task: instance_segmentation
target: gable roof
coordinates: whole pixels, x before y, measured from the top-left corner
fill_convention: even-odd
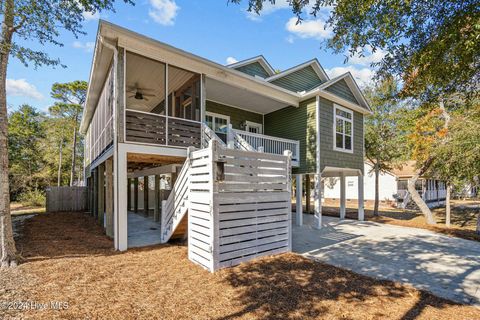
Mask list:
[[[325,71],[316,58],[298,65],[283,71],[272,76],[266,79],[266,81],[270,82],[296,72],[302,69],[306,68],[310,66],[312,67],[316,74],[322,82],[329,80],[329,78]]]
[[[310,91],[305,93],[303,96],[307,98],[319,94],[331,100],[335,100],[335,98],[339,98],[347,102],[352,103],[346,107],[350,107],[355,110],[356,105],[360,106],[365,109],[363,113],[371,113],[370,107],[367,101],[355,80],[350,72],[341,75],[327,81]],[[361,112],[361,110],[356,110]]]
[[[275,74],[274,70],[265,58],[261,55],[255,57],[244,60],[228,65],[227,67],[243,72],[252,76],[259,76],[263,78],[269,77]]]

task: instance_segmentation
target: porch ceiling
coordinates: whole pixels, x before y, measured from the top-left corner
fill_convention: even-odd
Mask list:
[[[288,106],[288,104],[253,92],[243,88],[235,86],[207,77],[206,80],[206,99],[247,110],[258,113],[265,114],[281,109]]]

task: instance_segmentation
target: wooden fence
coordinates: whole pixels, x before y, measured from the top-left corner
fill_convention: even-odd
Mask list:
[[[189,259],[212,271],[225,267],[232,266],[257,257],[291,251],[291,213],[290,156],[278,155],[221,148],[217,141],[212,141],[209,148],[193,152],[191,158],[189,208],[188,219]]]
[[[83,211],[87,211],[87,198],[88,194],[87,187],[79,187],[75,186],[71,187],[67,186],[61,187],[48,187],[46,193],[46,212],[49,213],[54,212]]]

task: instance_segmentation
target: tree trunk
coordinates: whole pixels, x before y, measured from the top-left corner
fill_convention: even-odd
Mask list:
[[[57,175],[57,186],[60,187],[61,185],[61,179],[62,161],[62,155],[63,143],[63,139],[60,143],[59,150],[59,163]]]
[[[0,72],[0,260],[0,265],[2,268],[9,267],[13,267],[17,265],[17,254],[13,236],[12,223],[10,211],[9,180],[8,145],[8,123],[7,112],[6,89],[6,81],[8,61],[12,39],[13,31],[13,15],[14,5],[13,0],[6,0],[4,6],[4,13],[1,33]]]
[[[450,200],[451,196],[451,186],[448,182],[447,184],[446,189],[446,226],[449,227],[451,226],[451,204]]]
[[[477,221],[476,232],[479,236],[480,234],[480,212],[477,217]]]
[[[420,175],[416,173],[412,178],[408,180],[407,188],[409,192],[412,199],[419,208],[424,215],[428,224],[432,225],[436,224],[436,222],[431,211],[417,191],[415,187],[415,185]]]
[[[76,155],[77,135],[77,128],[78,114],[75,114],[74,119],[74,129],[73,134],[72,153],[72,159],[70,177],[70,186],[73,186],[74,178],[75,174],[76,160]]]
[[[379,165],[378,161],[377,161],[374,166],[375,174],[375,195],[374,210],[373,215],[375,216],[379,216],[379,178],[380,172]]]

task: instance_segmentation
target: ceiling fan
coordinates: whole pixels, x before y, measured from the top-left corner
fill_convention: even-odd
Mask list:
[[[147,93],[149,91],[154,91],[154,89],[145,88],[141,88],[136,84],[137,85],[128,88],[127,92],[132,93],[134,94],[128,97],[129,98],[134,98],[137,100],[143,100],[148,101],[150,100],[146,97],[153,97],[156,95]]]

